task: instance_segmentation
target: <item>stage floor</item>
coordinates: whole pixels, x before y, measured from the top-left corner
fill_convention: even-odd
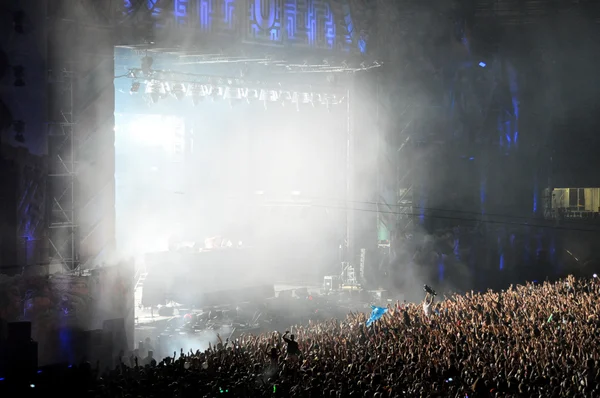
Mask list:
[[[142,308],[141,306],[143,290],[143,287],[139,287],[135,293],[135,310],[136,328],[141,327],[148,327],[155,323],[163,322],[178,316],[181,315],[176,311],[175,316],[159,316],[156,308],[153,313],[149,308]],[[315,295],[320,294],[321,286],[317,285],[280,282],[274,285],[274,289],[276,294],[282,291],[295,290],[304,288],[308,289],[309,294]]]

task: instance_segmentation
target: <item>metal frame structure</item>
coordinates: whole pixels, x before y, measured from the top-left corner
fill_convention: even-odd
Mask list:
[[[55,95],[62,99],[60,108],[48,124],[49,156],[50,158],[48,176],[50,206],[48,206],[49,242],[51,250],[50,259],[50,264],[61,263],[66,271],[74,271],[78,265],[77,236],[78,221],[76,207],[77,162],[76,152],[75,122],[73,108],[73,86],[74,72],[68,69],[58,70],[59,71],[49,70],[48,82],[56,87]]]

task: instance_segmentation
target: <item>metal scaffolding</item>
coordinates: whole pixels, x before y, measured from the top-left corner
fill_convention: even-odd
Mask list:
[[[49,161],[48,176],[48,209],[50,257],[50,264],[61,263],[66,271],[76,270],[78,264],[77,247],[77,217],[75,196],[77,180],[77,163],[75,133],[75,123],[73,111],[73,73],[70,69],[66,68],[61,70],[49,70],[48,81],[49,85],[54,86],[52,90],[55,107],[51,110],[50,120],[47,128]]]

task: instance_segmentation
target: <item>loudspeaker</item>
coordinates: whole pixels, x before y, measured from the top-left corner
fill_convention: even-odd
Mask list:
[[[101,346],[103,344],[103,340],[104,330],[100,329],[96,329],[98,330],[94,330],[90,331],[90,339],[89,343],[91,347]]]
[[[7,348],[7,376],[10,378],[19,380],[23,378],[26,378],[34,374],[38,367],[38,344],[32,340],[25,342],[12,343]]]
[[[112,345],[112,349],[113,353],[117,353],[121,350],[128,351],[127,337],[125,331],[125,325],[124,318],[116,318],[118,319],[105,320],[103,323],[103,332],[106,338],[110,339],[110,345]]]
[[[8,337],[8,341],[15,343],[25,342],[29,342],[31,339],[31,322],[11,322],[7,324]]]

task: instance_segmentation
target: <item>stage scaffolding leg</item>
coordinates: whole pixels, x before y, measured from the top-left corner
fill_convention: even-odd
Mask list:
[[[355,216],[353,208],[354,208],[354,139],[351,108],[352,94],[352,90],[348,88],[346,95],[346,141],[347,145],[346,152],[346,201],[345,205],[346,217],[346,251],[347,249],[346,259],[350,264],[354,264],[354,238]]]
[[[77,173],[75,133],[74,134],[75,124],[73,112],[73,72],[65,68],[61,70],[49,70],[48,76],[50,100],[54,106],[50,107],[48,127],[48,150],[49,154],[48,193],[48,201],[49,239],[50,253],[49,260],[50,264],[61,264],[64,271],[72,271],[76,269],[78,264],[77,253],[77,213],[75,209],[75,196]]]

